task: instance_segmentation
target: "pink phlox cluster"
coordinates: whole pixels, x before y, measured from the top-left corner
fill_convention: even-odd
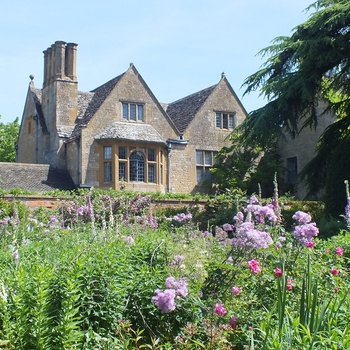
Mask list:
[[[151,302],[155,304],[161,311],[163,313],[168,313],[174,310],[175,310],[176,306],[175,300],[176,294],[174,289],[166,289],[163,291],[159,289],[156,289],[155,292],[156,295],[152,297]]]
[[[298,211],[291,217],[296,221],[297,221],[299,225],[306,224],[311,222],[311,215],[302,211]]]
[[[272,204],[268,204],[264,206],[263,206],[256,204],[250,204],[244,209],[248,212],[251,212],[254,216],[258,223],[263,224],[264,224],[266,220],[267,220],[273,223],[277,222],[277,217],[275,213],[274,208]]]
[[[243,222],[244,220],[244,215],[240,210],[233,218],[234,221],[238,224]]]
[[[268,248],[273,242],[273,241],[269,232],[262,231],[255,228],[253,222],[242,222],[236,229],[236,234],[232,241],[232,245],[235,246],[246,247],[250,247],[255,249],[264,248]]]
[[[222,229],[227,232],[228,231],[233,231],[233,226],[231,224],[225,223],[224,225],[223,223]]]
[[[166,279],[165,285],[166,287],[165,291],[158,289],[155,290],[155,294],[150,301],[155,304],[161,311],[163,313],[168,313],[176,309],[176,305],[175,298],[186,297],[188,293],[186,280],[183,277],[177,280],[171,276]]]
[[[254,195],[252,195],[247,201],[248,204],[258,204],[259,202],[258,198]]]
[[[295,227],[293,232],[292,234],[296,240],[300,242],[303,246],[310,247],[314,246],[310,243],[314,243],[314,237],[318,236],[319,231],[315,223],[311,223],[311,217],[310,215],[306,213],[301,211],[297,211],[293,216],[293,219],[297,221],[298,223]]]
[[[254,260],[256,259],[251,259],[253,260],[248,261],[248,265],[252,273],[256,274],[261,272],[261,269],[260,269],[258,261]]]
[[[288,291],[292,290],[293,286],[293,283],[291,279],[287,279],[287,283],[286,288]]]
[[[186,297],[188,293],[187,284],[186,279],[182,278],[176,280],[174,277],[171,276],[166,279],[165,285],[167,289],[174,289],[177,297],[178,296]]]
[[[172,220],[179,222],[182,222],[187,220],[191,220],[192,218],[192,214],[190,213],[184,214],[186,213],[180,213],[178,214],[174,216],[173,216]]]

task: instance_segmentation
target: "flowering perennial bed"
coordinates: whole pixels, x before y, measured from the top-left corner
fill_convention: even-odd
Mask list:
[[[131,199],[120,198],[114,199],[107,195],[89,193],[86,197],[66,202],[54,212],[37,212],[29,216],[19,215],[15,204],[11,216],[0,211],[0,349],[287,349],[350,349],[349,282],[349,269],[350,235],[346,229],[330,240],[318,239],[318,230],[309,213],[298,211],[293,215],[294,225],[292,230],[286,230],[278,205],[278,197],[263,206],[257,197],[248,198],[246,205],[238,210],[230,221],[210,231],[199,231],[193,223],[191,213],[179,213],[171,217],[154,217],[149,210],[150,197],[136,196]]]

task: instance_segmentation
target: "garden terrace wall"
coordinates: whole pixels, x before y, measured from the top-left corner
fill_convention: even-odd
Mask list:
[[[1,198],[8,202],[17,201],[27,206],[31,210],[40,207],[44,207],[49,209],[53,209],[57,207],[61,201],[67,200],[68,198],[63,196],[61,197],[46,196],[34,195],[5,195]],[[207,201],[203,200],[179,199],[154,199],[151,204],[151,210],[162,208],[169,208],[190,207],[190,208],[195,206],[203,209]]]

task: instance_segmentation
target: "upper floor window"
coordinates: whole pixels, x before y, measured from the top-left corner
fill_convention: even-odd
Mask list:
[[[138,121],[144,121],[144,106],[143,104],[131,103],[123,102],[122,105],[122,116],[123,120]]]
[[[228,113],[216,112],[216,126],[217,128],[231,130],[235,128],[236,126],[235,119],[235,115],[233,114]]]

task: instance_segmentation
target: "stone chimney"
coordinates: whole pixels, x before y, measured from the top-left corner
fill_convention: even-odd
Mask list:
[[[43,52],[44,54],[44,75],[43,88],[53,83],[54,81],[65,80],[73,82],[77,82],[76,69],[76,60],[77,44],[71,43],[67,43],[63,41],[56,41],[53,45]]]

